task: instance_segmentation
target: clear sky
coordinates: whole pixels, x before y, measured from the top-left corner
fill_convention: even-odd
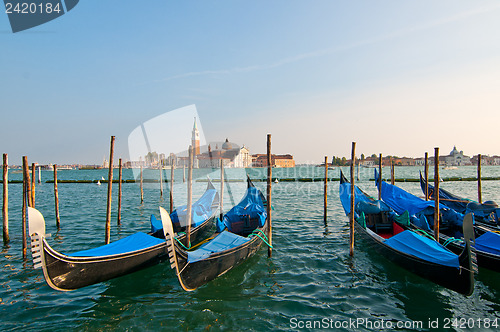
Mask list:
[[[115,156],[128,158],[127,138],[131,131],[145,121],[171,110],[195,103],[208,142],[228,140],[247,145],[252,153],[265,153],[266,133],[272,133],[274,153],[292,153],[298,162],[321,162],[324,156],[350,156],[351,141],[356,141],[358,155],[375,153],[417,157],[437,146],[447,155],[455,145],[466,154],[500,154],[500,1],[342,1],[326,0],[166,1],[82,0],[72,11],[53,21],[26,31],[12,34],[6,13],[0,11],[0,152],[9,153],[10,163],[21,164],[21,155],[28,155],[30,163],[100,163],[109,152],[110,135],[117,136]]]

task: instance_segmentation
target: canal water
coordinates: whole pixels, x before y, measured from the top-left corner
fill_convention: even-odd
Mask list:
[[[328,220],[323,222],[323,182],[279,182],[273,184],[273,256],[269,259],[265,248],[240,266],[193,292],[183,291],[168,264],[162,264],[119,278],[70,292],[57,292],[45,284],[41,269],[33,269],[29,250],[27,262],[22,260],[21,201],[22,184],[9,184],[10,246],[0,248],[0,330],[66,330],[91,331],[126,330],[134,331],[153,330],[285,330],[307,328],[328,328],[334,330],[427,330],[431,327],[465,330],[469,327],[495,329],[494,322],[500,323],[500,285],[499,274],[480,268],[473,296],[466,297],[432,283],[402,269],[367,249],[362,241],[356,241],[354,258],[349,256],[349,227],[338,197],[338,181],[329,182]],[[36,207],[45,217],[50,244],[58,251],[68,253],[104,244],[107,185],[59,183],[61,226],[59,232],[55,226],[53,184],[44,182],[36,187]],[[117,184],[113,185],[113,206],[111,240],[116,240],[139,231],[148,232],[150,214],[159,217],[158,206],[168,207],[169,184],[164,183],[164,199],[160,198],[159,183],[144,183],[144,205],[140,201],[140,185],[126,182],[123,186],[122,225],[116,227]],[[302,166],[291,169],[273,169],[273,176],[280,178],[322,178],[322,167]],[[107,177],[107,170],[62,170],[57,173],[60,180],[97,180]],[[225,187],[224,206],[225,212],[241,198],[245,190],[245,182],[231,181]],[[443,182],[441,187],[468,198],[477,198],[477,182]],[[219,171],[195,170],[194,196],[199,198],[206,186],[206,174],[217,180]],[[256,180],[265,178],[265,169],[236,170],[228,169],[225,174],[229,180],[243,179],[246,173]],[[500,201],[500,181],[483,181],[483,200]],[[360,173],[359,187],[376,197],[372,169],[362,168]],[[175,175],[174,197],[176,205],[185,204],[186,184],[182,182],[183,174],[180,168]],[[441,177],[475,177],[475,167],[462,167],[456,170],[441,170]],[[419,167],[396,167],[396,177],[417,179]],[[422,196],[418,182],[404,182],[397,185],[417,195]],[[483,176],[500,176],[500,167],[484,167]],[[159,170],[146,170],[144,177],[150,179],[158,178]],[[53,179],[50,171],[42,171],[42,181]],[[339,167],[329,171],[330,178],[339,178]],[[132,170],[124,170],[124,179],[133,179]],[[9,180],[21,179],[21,174],[10,172]],[[265,192],[265,182],[255,181],[255,185]],[[384,177],[389,177],[389,168],[384,168]],[[165,171],[164,178],[168,178],[171,171]]]

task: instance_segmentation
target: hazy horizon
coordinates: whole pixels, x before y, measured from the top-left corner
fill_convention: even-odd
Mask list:
[[[0,131],[0,153],[9,153],[9,164],[20,164],[22,155],[27,155],[30,162],[66,164],[101,164],[109,155],[110,136],[116,136],[115,158],[129,159],[127,138],[134,129],[149,119],[188,105],[196,105],[207,141],[231,141],[248,147],[251,153],[266,153],[266,134],[272,133],[272,153],[293,155],[297,163],[321,163],[326,155],[350,158],[351,141],[357,141],[357,155],[383,154],[417,158],[439,146],[441,155],[447,155],[455,146],[466,155],[499,155],[497,123],[500,117],[500,60],[500,4],[496,1],[362,1],[352,2],[319,0],[312,3],[305,1],[236,1],[232,2],[198,1],[172,2],[154,0],[138,9],[136,3],[114,0],[102,1],[83,0],[70,12],[53,21],[26,31],[12,34],[6,13],[0,14],[1,66],[0,92],[3,127]]]

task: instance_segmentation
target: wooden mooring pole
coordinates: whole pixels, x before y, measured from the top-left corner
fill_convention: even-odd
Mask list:
[[[33,207],[32,195],[30,174],[29,173],[29,165],[28,161],[27,156],[23,156],[23,173],[26,179],[27,202],[27,206],[29,207]]]
[[[175,167],[173,159],[172,159],[171,163],[171,167],[170,178],[171,179],[170,184],[170,192],[169,196],[170,200],[170,213],[174,212],[173,211],[173,193],[174,175],[174,167]]]
[[[27,259],[27,238],[26,234],[27,228],[27,217],[26,213],[27,211],[27,207],[31,207],[31,201],[30,203],[31,193],[31,182],[29,172],[29,166],[27,156],[23,156],[23,192],[22,215],[22,251],[23,259]]]
[[[119,172],[118,191],[118,202],[117,221],[117,225],[121,225],[121,212],[122,192],[122,160],[120,157],[119,162]]]
[[[115,136],[111,136],[110,149],[109,169],[108,174],[108,181],[107,204],[106,221],[105,232],[105,244],[110,244],[110,230],[111,214],[112,192],[113,170],[114,147],[115,140]]]
[[[140,170],[140,194],[141,206],[144,202],[143,185],[143,168],[141,163]]]
[[[429,199],[428,184],[428,173],[429,169],[428,158],[428,152],[425,152],[425,162],[424,167],[425,185],[425,199],[426,201]]]
[[[351,188],[350,215],[350,256],[354,256],[354,225],[355,219],[354,221],[355,215],[354,211],[355,207],[355,176],[354,178],[355,150],[356,142],[352,142],[351,161],[351,167],[350,171],[351,179]]]
[[[327,221],[327,203],[328,185],[328,158],[329,157],[325,156],[325,165],[324,172],[325,170],[324,185],[324,222],[326,225]]]
[[[482,192],[481,175],[481,159],[482,155],[478,153],[477,175],[478,193],[478,203],[482,204]]]
[[[271,214],[272,208],[272,204],[271,200],[272,196],[272,167],[271,140],[271,134],[267,134],[267,213],[269,234],[268,239],[269,239],[268,254],[268,258],[272,257],[272,218]]]
[[[163,198],[163,164],[161,159],[159,162],[159,168],[160,172],[159,176],[160,188],[160,195],[161,201]]]
[[[378,180],[378,200],[381,200],[381,194],[382,176],[382,155],[380,152],[379,157],[379,178],[375,180]]]
[[[360,162],[356,163],[356,180],[359,181],[360,179],[359,172],[360,174],[360,163],[358,163]]]
[[[35,163],[32,163],[32,171],[31,186],[32,192],[32,207],[35,208],[35,186],[36,170]]]
[[[192,213],[192,184],[193,162],[193,149],[194,149],[191,145],[189,148],[188,177],[187,200],[186,223],[187,221],[187,247],[189,248],[191,247],[190,236],[191,231]]]
[[[221,157],[220,168],[221,173],[220,176],[221,180],[220,195],[220,219],[222,222],[223,218],[223,203],[224,185],[224,171],[223,160]]]
[[[54,187],[55,205],[55,209],[56,225],[59,231],[60,227],[60,223],[59,204],[58,189],[57,170],[57,164],[55,164],[53,165],[54,177]]]
[[[8,154],[4,153],[3,156],[3,208],[2,212],[3,216],[3,239],[4,245],[8,244],[10,240],[9,234],[8,223]]]
[[[435,240],[439,242],[439,231],[440,222],[439,199],[439,179],[440,181],[439,174],[439,148],[437,147],[435,148],[434,167],[434,222],[434,232]]]
[[[395,183],[395,174],[394,161],[391,155],[390,159],[391,171],[391,184],[394,185]]]

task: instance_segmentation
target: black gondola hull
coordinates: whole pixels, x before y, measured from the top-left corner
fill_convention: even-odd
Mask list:
[[[255,237],[248,242],[233,249],[218,253],[202,260],[188,264],[186,252],[180,250],[176,250],[180,273],[179,277],[186,288],[191,289],[195,289],[209,282],[222,275],[243,262],[256,253],[262,244],[262,239]],[[266,236],[269,234],[266,231]]]
[[[77,289],[131,273],[159,263],[163,259],[168,259],[168,255],[166,249],[166,245],[162,244],[143,250],[132,253],[107,257],[83,257],[79,258],[62,255],[51,248],[44,239],[43,243],[44,275],[47,282],[52,288],[65,291]]]
[[[500,272],[500,256],[488,253],[480,250],[476,250],[477,265],[483,268],[486,268],[493,271]],[[453,242],[446,245],[447,248],[454,253],[459,254],[463,251],[464,247],[456,243]],[[441,233],[439,241],[443,245],[449,237]]]
[[[364,228],[356,222],[355,227],[356,231],[371,248],[389,260],[411,272],[442,286],[468,296],[472,294],[474,289],[474,281],[473,274],[469,272],[473,268],[468,264],[469,260],[467,256],[460,257],[461,265],[464,268],[456,268],[432,263],[407,254],[397,250],[383,243],[383,241],[376,236],[371,234]]]
[[[43,241],[43,252],[44,276],[48,284],[53,288],[58,290],[67,291],[76,289],[94,284],[132,273],[157,264],[168,259],[168,255],[166,242],[155,246],[134,252],[116,255],[97,257],[73,257],[64,255],[59,253],[50,247],[44,238]],[[214,216],[192,230],[191,235],[191,243],[197,243],[206,238],[207,234],[211,234],[214,226]],[[182,235],[178,239],[185,244],[186,241],[186,235]]]
[[[183,289],[187,291],[192,291],[224,274],[240,264],[249,258],[257,252],[263,242],[267,243],[271,230],[267,214],[263,226],[254,228],[253,222],[260,222],[260,217],[253,216],[251,220],[250,214],[238,214],[238,218],[243,218],[247,222],[247,226],[241,225],[242,229],[234,233],[228,230],[234,236],[248,236],[252,237],[248,241],[242,242],[238,241],[239,245],[222,251],[217,248],[210,252],[207,257],[203,257],[196,261],[188,262],[189,253],[182,248],[177,242],[173,240],[173,224],[166,210],[160,207],[160,213],[164,228],[168,233],[167,238],[171,266],[174,270]],[[252,204],[267,208],[267,201],[260,190],[254,191],[255,187],[248,176],[247,178],[247,195],[251,187],[253,192],[254,199],[249,200],[244,204]],[[213,239],[215,239],[220,233],[215,233]],[[235,208],[234,206],[229,213]]]

